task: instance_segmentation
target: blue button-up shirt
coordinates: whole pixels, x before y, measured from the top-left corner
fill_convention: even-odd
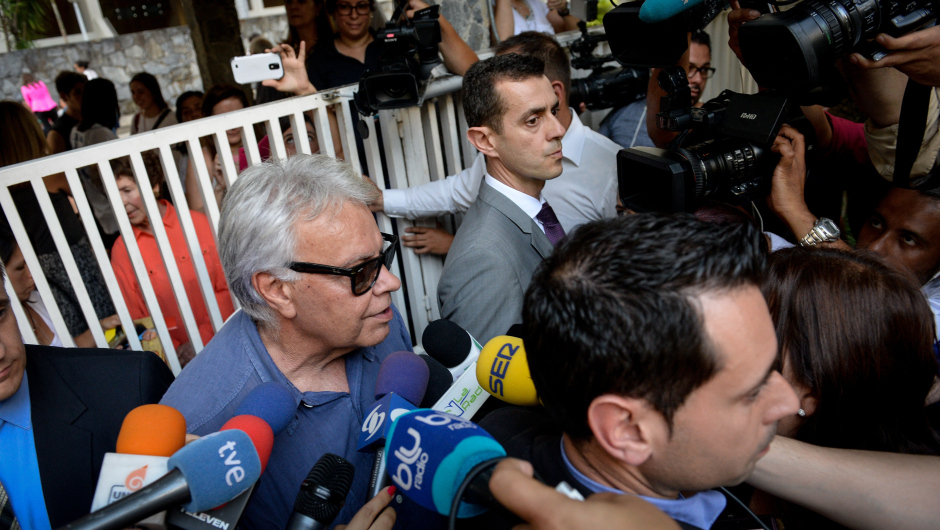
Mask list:
[[[344,507],[333,523],[346,524],[365,502],[374,456],[356,451],[364,411],[374,403],[374,389],[381,361],[395,351],[412,351],[412,344],[405,323],[393,304],[394,317],[391,321],[389,335],[383,342],[373,347],[357,349],[345,356],[346,375],[350,392],[300,392],[276,366],[262,342],[256,326],[245,312],[239,311],[230,318],[205,348],[181,373],[160,402],[178,409],[186,418],[188,432],[203,435],[216,431],[233,416],[236,408],[252,389],[263,382],[277,381],[291,390],[297,402],[296,417],[276,438],[270,459],[242,519],[246,528],[268,529],[285,527],[290,515],[302,481],[319,458],[327,452],[340,455],[356,467],[355,477]]]
[[[0,402],[0,480],[7,492],[15,515],[23,530],[43,530],[50,529],[50,523],[44,500],[31,421],[31,411],[27,376],[24,372],[22,383],[16,393],[6,400]]]
[[[637,495],[644,500],[652,504],[675,520],[706,530],[710,529],[725,508],[727,500],[720,492],[713,490],[707,490],[687,498],[680,495],[678,499],[666,499]],[[566,468],[579,482],[594,493],[612,493],[621,495],[625,492],[601,484],[589,478],[574,467],[567,456],[564,445],[562,440],[561,445],[561,452]]]

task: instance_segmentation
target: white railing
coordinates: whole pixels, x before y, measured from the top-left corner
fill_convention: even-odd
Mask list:
[[[272,156],[280,158],[287,156],[278,118],[289,115],[293,130],[304,130],[303,113],[311,110],[322,154],[335,154],[326,108],[332,107],[338,117],[344,158],[361,171],[353,130],[359,118],[350,111],[353,85],[305,97],[293,98],[112,141],[0,169],[0,201],[57,332],[65,346],[74,345],[15,206],[8,187],[28,181],[36,194],[84,316],[99,347],[108,346],[44,184],[43,177],[65,172],[78,212],[124,329],[135,329],[79,179],[78,169],[96,164],[125,243],[145,301],[171,368],[178,374],[179,367],[170,335],[119,193],[109,161],[129,155],[149,220],[161,220],[158,204],[149,182],[141,153],[158,149],[169,191],[179,217],[213,329],[217,332],[223,323],[171,149],[175,144],[185,143],[190,153],[201,153],[200,138],[211,137],[227,153],[226,129],[240,129],[249,164],[259,163],[260,156],[253,125],[263,123],[271,144]],[[379,112],[384,145],[377,145],[374,120],[365,120],[370,133],[364,143],[369,174],[380,188],[386,183],[379,152],[385,151],[391,186],[400,188],[421,184],[458,172],[472,156],[462,138],[466,137],[459,99],[453,92],[459,89],[459,76],[437,80],[428,92],[438,94],[420,107]],[[436,287],[443,261],[437,256],[421,255],[405,248],[391,271],[405,278],[408,296],[401,290],[393,295],[394,302],[412,323],[417,342],[428,322],[438,317]],[[150,222],[176,298],[185,330],[197,352],[204,346],[162,222]],[[208,169],[202,156],[191,156],[213,235],[217,236],[219,210]],[[36,338],[19,303],[12,304],[26,343],[36,343]],[[402,233],[412,221],[394,220],[380,214],[377,218],[382,231]],[[224,178],[230,187],[239,176],[232,157],[220,156]],[[132,349],[142,348],[134,333],[127,334]],[[310,153],[307,142],[296,142],[300,152]],[[14,292],[7,278],[7,293]]]
[[[293,131],[304,130],[303,112],[312,112],[321,153],[332,155],[336,152],[330,131],[328,109],[336,112],[345,159],[384,189],[386,180],[394,188],[406,188],[446,177],[470,165],[477,153],[468,141],[459,92],[461,77],[449,76],[433,80],[421,107],[379,111],[379,120],[365,119],[368,133],[364,141],[366,168],[361,168],[354,133],[359,117],[349,109],[356,86],[347,86],[304,97],[296,97],[83,148],[0,169],[0,201],[56,331],[65,346],[74,345],[12,199],[9,187],[27,181],[33,188],[84,315],[98,347],[108,346],[42,178],[65,172],[86,233],[124,330],[135,329],[79,178],[78,169],[96,165],[128,251],[137,280],[171,368],[178,374],[179,365],[170,335],[113,176],[110,160],[130,156],[144,204],[182,319],[182,324],[197,353],[204,347],[159,211],[141,153],[158,149],[170,195],[177,212],[213,329],[217,332],[223,323],[172,151],[174,144],[186,143],[213,236],[217,238],[219,211],[208,167],[201,153],[200,139],[209,136],[223,154],[228,152],[227,130],[239,128],[249,164],[261,162],[254,124],[262,124],[270,140],[272,157],[283,158],[287,156],[278,119],[288,115]],[[429,322],[439,317],[437,286],[443,263],[442,258],[403,248],[391,271],[404,279],[406,288],[393,293],[393,301],[411,325],[416,349],[420,349],[421,334]],[[410,221],[377,214],[380,231],[402,234],[409,225],[434,226],[435,220]],[[33,344],[37,341],[20,304],[14,299],[12,305],[25,341]],[[238,179],[238,172],[232,156],[220,156],[223,176],[229,187]],[[141,343],[133,331],[127,335],[132,349],[141,349]],[[558,36],[565,45],[577,37],[577,33]],[[295,142],[301,152],[310,154],[308,142]],[[382,145],[377,144],[376,123],[381,127]],[[384,174],[380,154],[384,153],[388,175]],[[7,277],[7,294],[14,292]],[[481,59],[492,54],[483,51]]]

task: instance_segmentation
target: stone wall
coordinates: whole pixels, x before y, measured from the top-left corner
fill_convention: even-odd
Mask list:
[[[174,108],[176,97],[188,90],[204,90],[197,64],[190,31],[186,25],[162,29],[124,35],[111,39],[26,50],[21,50],[0,54],[0,99],[23,100],[19,91],[22,73],[30,73],[47,84],[54,99],[58,97],[54,85],[55,76],[62,70],[72,70],[74,61],[81,59],[89,60],[91,69],[114,82],[117,90],[122,114],[134,114],[138,109],[131,99],[129,84],[131,76],[144,70],[157,77],[167,102]],[[488,48],[490,39],[489,21],[486,14],[486,0],[438,0],[442,6],[441,12],[470,46],[475,50]],[[274,43],[280,42],[288,33],[286,16],[278,15],[240,21],[242,38],[247,51],[249,37],[254,34],[262,34]]]
[[[177,96],[188,90],[204,90],[197,65],[189,29],[186,25],[123,35],[115,38],[28,50],[21,50],[0,54],[0,98],[21,101],[20,87],[22,73],[27,72],[46,83],[53,98],[57,98],[54,83],[55,76],[62,70],[73,70],[73,64],[76,60],[85,59],[90,61],[90,68],[100,76],[111,80],[115,84],[122,114],[134,114],[138,109],[131,99],[129,83],[134,74],[143,71],[151,73],[159,80],[165,100],[173,107]]]

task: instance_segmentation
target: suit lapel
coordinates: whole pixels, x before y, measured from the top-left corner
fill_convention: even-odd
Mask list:
[[[480,187],[479,199],[488,204],[511,220],[522,232],[531,235],[531,245],[544,260],[550,256],[553,250],[553,246],[544,233],[530,217],[510,199],[497,191],[484,181]]]
[[[40,347],[27,345],[27,371],[29,375],[32,424],[42,487],[49,517],[54,528],[70,522],[61,520],[60,513],[74,513],[67,500],[75,498],[74,488],[87,486],[63,479],[68,476],[91,477],[93,466],[92,434],[74,425],[87,407],[69,386],[52,364],[43,357]]]

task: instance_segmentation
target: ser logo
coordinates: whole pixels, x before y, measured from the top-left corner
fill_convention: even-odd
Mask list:
[[[505,343],[498,351],[491,366],[489,379],[488,381],[491,392],[500,396],[504,396],[504,380],[514,355],[519,351],[521,345],[514,346],[510,343]]]
[[[740,118],[744,119],[753,120],[757,119],[757,114],[755,113],[741,113]]]

